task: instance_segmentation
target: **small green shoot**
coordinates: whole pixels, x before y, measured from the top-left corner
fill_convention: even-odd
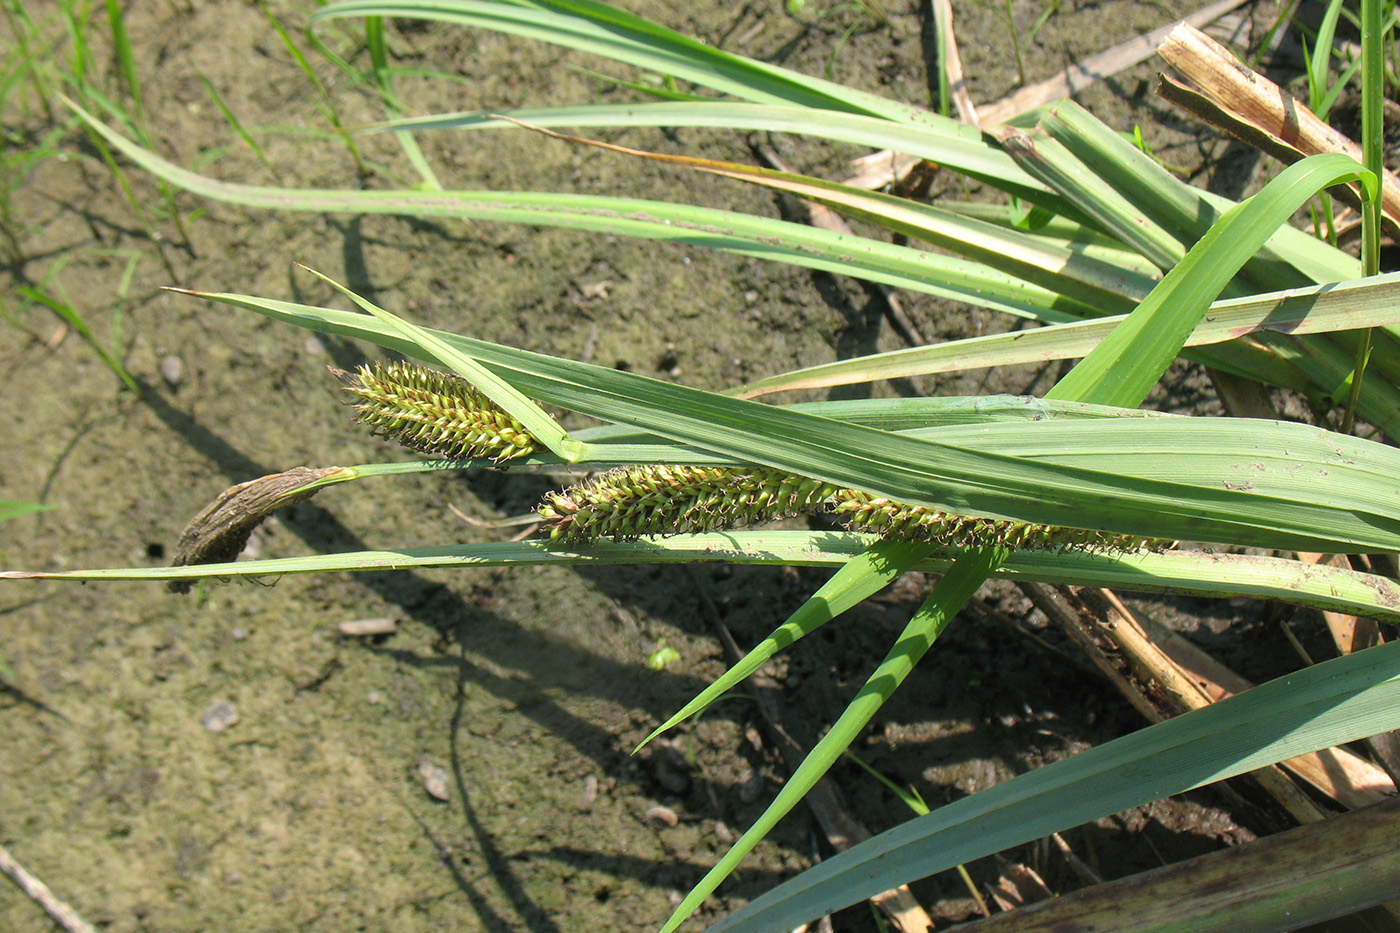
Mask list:
[[[53,509],[52,505],[42,503],[0,500],[0,522],[16,519],[25,515],[34,514]]]
[[[248,131],[225,101],[211,81],[200,71],[196,68],[196,75],[212,101],[228,125],[253,153],[268,171],[274,180],[281,182],[281,176],[253,135]]]
[[[37,286],[21,286],[15,290],[21,296],[50,310],[71,327],[86,341],[99,358],[123,383],[127,388],[135,392],[139,391],[139,387],[120,359],[120,349],[115,340],[120,338],[115,335],[113,347],[103,346],[71,301],[49,292]]]
[[[0,500],[0,522],[11,520],[26,515],[39,513],[53,508],[53,506],[42,503]],[[14,671],[8,664],[4,658],[0,658],[0,676],[10,681],[16,681],[18,678]]]
[[[269,23],[313,89],[318,109],[344,144],[361,176],[367,175],[369,171],[351,134],[343,123],[327,89],[300,48],[281,21],[264,0],[260,0],[260,5]]]
[[[49,98],[48,78],[39,64],[50,54],[46,44],[35,25],[28,15],[20,0],[5,0],[0,6],[15,42],[15,55],[18,69],[27,74],[28,78],[27,86],[34,91],[46,123],[53,124],[54,114]]]
[[[392,119],[402,116],[402,108],[394,91],[390,75],[388,46],[382,17],[367,17],[365,22],[366,42],[370,54],[373,76],[386,110]],[[442,186],[423,154],[413,133],[401,130],[394,133],[409,160],[422,179],[421,188],[430,191],[442,191]]]
[[[1040,14],[1026,35],[1025,41],[1028,46],[1035,42],[1039,32],[1046,24],[1050,18],[1059,13],[1061,0],[1051,0]]]
[[[845,756],[854,762],[888,789],[917,816],[924,816],[932,812],[915,787],[902,788],[859,757],[847,750]],[[965,886],[984,916],[991,916],[991,911],[964,864],[957,864],[956,869]]]
[[[658,639],[657,648],[649,654],[646,661],[648,668],[654,671],[664,671],[681,660],[681,655],[676,649],[668,645],[665,638]]]
[[[1004,14],[1011,39],[1017,76],[1017,87],[1025,86],[1027,82],[1025,70],[1020,36],[1017,29],[1011,0],[1004,0]]]

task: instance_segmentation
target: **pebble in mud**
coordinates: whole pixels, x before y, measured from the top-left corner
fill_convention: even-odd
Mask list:
[[[649,824],[655,826],[665,826],[669,828],[673,828],[678,825],[679,820],[677,815],[672,809],[662,806],[653,806],[644,813],[644,820]]]
[[[738,791],[740,800],[746,804],[755,802],[763,794],[765,785],[764,777],[757,770],[749,769],[740,781]]]
[[[177,355],[167,355],[160,358],[158,362],[158,369],[162,378],[171,389],[175,389],[183,382],[185,373],[183,361]]]
[[[598,797],[599,789],[599,783],[596,775],[589,775],[585,778],[583,794],[580,805],[580,809],[586,812],[591,810]]]
[[[395,634],[398,629],[396,620],[390,617],[382,617],[345,621],[339,622],[337,627],[341,634],[353,637],[369,637]]]
[[[201,723],[206,730],[215,733],[221,732],[236,724],[239,720],[239,715],[233,703],[226,701],[219,701],[210,705],[203,714],[201,718]]]
[[[432,798],[441,801],[446,801],[450,799],[449,776],[444,768],[434,765],[427,758],[420,760],[417,771],[425,790]]]

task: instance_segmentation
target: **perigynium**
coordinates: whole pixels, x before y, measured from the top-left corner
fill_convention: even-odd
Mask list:
[[[819,509],[838,492],[837,486],[772,469],[739,469],[716,466],[650,465],[622,468],[604,473],[592,480],[547,495],[538,512],[551,539],[566,542],[591,542],[604,537],[632,541],[643,536],[706,532],[789,517]]]

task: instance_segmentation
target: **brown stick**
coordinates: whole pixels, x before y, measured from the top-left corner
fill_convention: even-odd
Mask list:
[[[1189,709],[1207,705],[1209,701],[1163,656],[1143,637],[1131,637],[1140,631],[1127,618],[1116,613],[1102,598],[1095,599],[1092,591],[1064,586],[1052,587],[1036,583],[1021,583],[1019,588],[1091,658],[1102,673],[1149,722],[1157,723]],[[1250,772],[1260,785],[1300,822],[1318,821],[1324,815],[1276,765]]]
[[[22,867],[4,847],[0,845],[0,871],[9,877],[59,925],[71,933],[96,933],[95,928],[81,917],[73,908],[59,898],[39,879]]]

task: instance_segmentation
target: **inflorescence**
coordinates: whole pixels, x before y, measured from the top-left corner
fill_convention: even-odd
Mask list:
[[[954,546],[1123,551],[1165,547],[1165,542],[1141,537],[1005,520],[954,515],[932,508],[907,504],[774,469],[673,465],[640,465],[611,470],[588,481],[547,495],[537,512],[551,540],[567,543],[591,543],[605,537],[624,542],[644,537],[715,531],[813,513],[830,513],[852,530],[879,534],[885,538]],[[498,462],[530,454],[538,444],[523,425],[462,378],[405,362],[361,367],[355,374],[341,373],[346,389],[361,400],[355,404],[357,419],[415,451],[458,459],[491,458]]]
[[[605,537],[623,541],[652,536],[711,531],[817,512],[832,513],[851,530],[876,533],[886,538],[958,546],[1000,546],[1015,549],[1073,549],[1107,551],[1163,547],[1163,542],[1133,536],[1012,521],[954,515],[932,508],[907,504],[772,469],[656,465],[629,467],[604,473],[590,481],[547,495],[538,512],[552,540],[568,543],[590,543]]]
[[[498,462],[527,455],[536,449],[536,442],[523,425],[461,377],[406,363],[364,365],[352,374],[340,373],[346,390],[360,399],[355,405],[356,419],[415,452],[457,459],[489,458]]]

